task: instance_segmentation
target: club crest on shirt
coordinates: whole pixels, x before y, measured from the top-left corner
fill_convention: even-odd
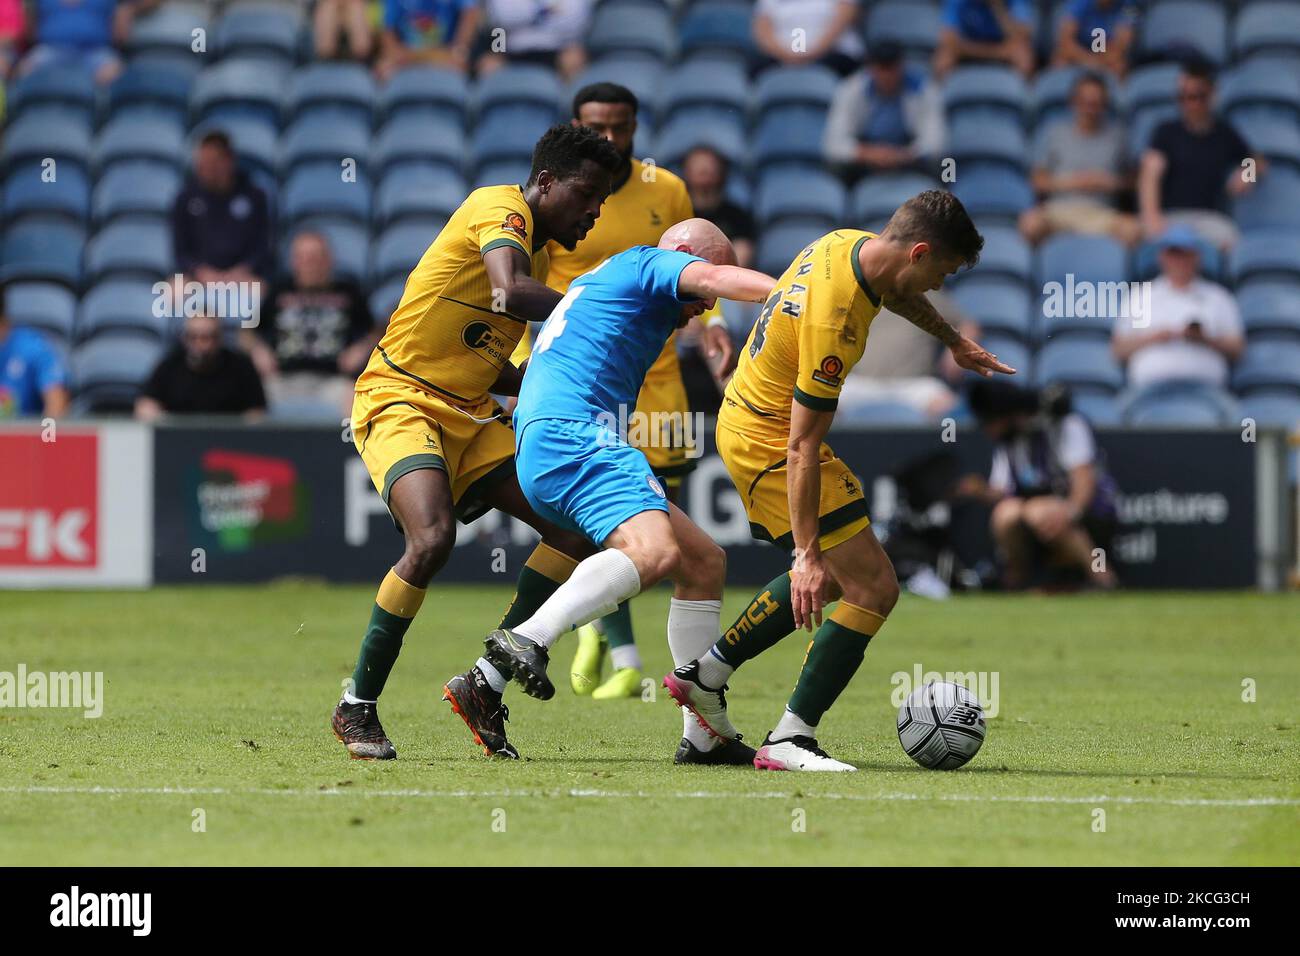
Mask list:
[[[839,479],[842,484],[846,494],[851,497],[859,496],[860,492],[855,476],[851,473],[846,471],[839,476]]]
[[[819,383],[832,387],[839,387],[841,383],[841,377],[844,367],[843,361],[838,356],[829,355],[822,360],[818,369],[812,373],[812,378]]]
[[[647,483],[650,488],[658,497],[662,499],[666,498],[664,490],[654,476],[647,476]]]
[[[501,227],[503,230],[514,233],[521,239],[526,239],[527,226],[525,218],[519,213],[512,212],[508,214]]]

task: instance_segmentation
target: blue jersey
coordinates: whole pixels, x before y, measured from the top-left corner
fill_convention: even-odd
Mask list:
[[[589,272],[575,279],[539,332],[521,389],[514,419],[517,434],[531,421],[542,419],[612,422],[632,413],[646,374],[681,321],[682,306],[696,298],[679,296],[678,280],[686,265],[703,259],[685,253],[640,245],[610,258]]]
[[[40,414],[44,407],[44,394],[49,388],[66,384],[66,376],[61,358],[40,332],[30,327],[11,327],[6,337],[0,340],[0,418]]]

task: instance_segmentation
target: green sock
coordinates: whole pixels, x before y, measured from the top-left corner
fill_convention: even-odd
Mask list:
[[[629,600],[619,604],[616,610],[602,619],[605,639],[611,649],[618,647],[635,644]]]
[[[362,700],[378,700],[401,649],[404,637],[424,598],[425,590],[408,584],[390,570],[379,588],[354,671],[352,694]]]
[[[516,594],[498,626],[502,628],[512,628],[528,620],[571,574],[578,562],[543,543],[539,543],[521,570],[517,582]]]
[[[788,709],[814,727],[843,691],[861,664],[869,642],[884,620],[881,615],[842,601],[814,634],[797,683],[787,705]]]
[[[775,579],[759,592],[731,626],[725,630],[714,648],[718,655],[732,667],[737,667],[773,646],[795,630],[790,598],[791,584],[788,572]]]

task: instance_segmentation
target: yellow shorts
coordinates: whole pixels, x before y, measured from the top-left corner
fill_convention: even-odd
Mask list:
[[[715,430],[718,450],[746,509],[753,538],[772,542],[785,549],[794,548],[788,502],[786,458],[788,436],[776,434],[747,412],[738,412],[725,401]],[[846,463],[835,456],[829,446],[823,443],[819,452],[820,472],[819,542],[822,549],[827,550],[851,538],[870,524],[862,484]]]
[[[695,468],[699,456],[686,391],[675,355],[667,368],[660,370],[658,361],[650,370],[639,394],[635,411],[639,421],[629,423],[627,433],[628,443],[642,450],[656,476],[667,483],[679,483],[681,478]]]
[[[352,415],[353,439],[373,481],[387,505],[393,482],[411,472],[432,467],[448,474],[457,517],[466,524],[491,509],[481,498],[482,491],[514,473],[514,430],[501,418],[502,410],[495,400],[488,399],[476,406],[462,410],[420,389],[396,383],[356,393]]]

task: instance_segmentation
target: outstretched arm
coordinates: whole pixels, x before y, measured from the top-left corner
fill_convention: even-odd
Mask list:
[[[678,280],[678,291],[681,298],[691,297],[704,300],[722,298],[738,301],[761,302],[765,300],[775,285],[775,279],[765,274],[736,266],[714,265],[703,261],[690,263],[682,271]]]
[[[936,338],[950,350],[954,360],[961,368],[975,371],[988,378],[995,372],[1014,375],[1015,369],[997,360],[996,356],[984,349],[972,340],[964,336],[941,316],[924,294],[886,298],[883,303],[889,309]]]

